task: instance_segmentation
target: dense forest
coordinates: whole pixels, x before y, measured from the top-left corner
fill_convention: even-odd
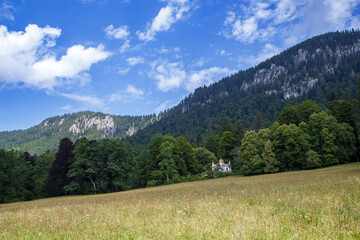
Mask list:
[[[74,143],[68,138],[64,138],[60,141],[57,153],[47,152],[38,156],[32,156],[27,152],[23,153],[18,150],[0,150],[0,189],[0,203],[34,199],[51,196],[60,196],[72,194],[90,194],[114,192],[138,188],[205,179],[223,176],[227,174],[212,170],[212,163],[216,163],[221,158],[227,162],[231,162],[234,174],[249,175],[324,167],[358,160],[359,151],[360,97],[353,99],[347,91],[343,100],[337,100],[334,92],[328,102],[326,111],[322,111],[322,107],[311,100],[307,100],[297,105],[286,105],[278,116],[276,120],[269,128],[265,128],[264,118],[261,114],[256,117],[255,130],[244,131],[241,122],[232,125],[225,117],[216,132],[209,128],[206,137],[200,147],[194,143],[190,144],[184,137],[180,136],[176,138],[170,133],[163,135],[155,135],[141,152],[136,153],[131,145],[123,141],[106,138],[98,141],[81,138]]]
[[[224,79],[217,83],[199,88],[177,106],[164,112],[160,116],[118,117],[97,113],[85,112],[47,119],[42,124],[27,130],[0,133],[0,170],[0,203],[35,199],[52,196],[104,193],[219,177],[227,174],[212,170],[212,162],[217,163],[220,158],[231,164],[234,174],[249,175],[316,168],[359,160],[360,100],[360,30],[328,33],[306,41],[254,67]]]
[[[309,39],[261,63],[255,67],[237,73],[211,85],[198,88],[178,105],[164,112],[162,118],[150,126],[136,133],[128,140],[131,144],[140,149],[148,142],[153,135],[158,133],[165,134],[170,132],[176,137],[182,135],[191,142],[199,144],[206,136],[210,127],[213,132],[221,125],[222,119],[226,117],[229,122],[233,124],[240,121],[245,129],[255,129],[255,122],[259,114],[263,115],[265,127],[269,127],[275,120],[286,104],[298,104],[308,99],[315,101],[324,109],[332,93],[343,99],[346,88],[353,98],[356,94],[357,76],[359,75],[360,63],[360,31],[356,30],[328,33]]]
[[[263,117],[265,127],[270,127],[286,104],[298,104],[308,99],[315,100],[324,110],[332,92],[339,98],[344,98],[345,89],[349,91],[350,96],[355,97],[356,91],[357,77],[360,73],[360,30],[351,30],[349,31],[328,33],[312,38],[294,46],[254,67],[239,72],[208,86],[204,86],[197,89],[176,106],[158,115],[140,116],[119,116],[88,112],[80,112],[46,119],[40,124],[29,129],[6,132],[0,132],[0,148],[11,149],[17,149],[40,155],[47,150],[56,151],[60,138],[69,137],[73,142],[82,137],[98,140],[105,137],[112,137],[116,139],[124,139],[138,151],[142,150],[154,135],[159,134],[164,135],[171,132],[174,137],[182,136],[192,143],[200,144],[208,134],[209,129],[214,132],[219,128],[224,118],[234,125],[240,120],[244,129],[256,129],[255,122],[258,117]]]

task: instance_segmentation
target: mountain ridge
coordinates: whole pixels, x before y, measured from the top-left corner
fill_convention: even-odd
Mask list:
[[[162,119],[151,126],[135,134],[131,139],[131,143],[142,145],[153,135],[157,133],[165,134],[170,131],[174,136],[182,135],[190,141],[198,143],[197,139],[203,139],[209,131],[216,131],[225,116],[233,125],[239,120],[247,130],[252,128],[259,112],[264,114],[268,127],[275,119],[286,103],[297,104],[307,99],[311,99],[325,107],[331,93],[335,93],[336,96],[341,97],[347,88],[353,97],[356,93],[356,86],[360,68],[360,30],[355,30],[328,33],[311,38],[292,47],[251,68],[239,72],[210,85],[198,88],[176,106],[164,112]]]
[[[23,130],[6,131],[0,132],[0,148],[20,148],[21,150],[39,154],[47,150],[56,151],[61,138],[68,137],[74,141],[79,138],[84,137],[91,139],[99,139],[107,137],[122,139],[133,134],[140,129],[145,127],[152,122],[157,120],[159,117],[154,114],[153,115],[137,116],[118,116],[99,112],[83,111],[74,113],[51,117],[45,119],[39,124],[27,129]]]
[[[100,113],[86,112],[82,113],[96,114],[82,119],[80,115],[70,123],[66,123],[67,134],[59,134],[58,136],[69,136],[74,140],[79,137],[98,139],[105,137],[125,138],[135,146],[145,146],[152,136],[156,134],[166,134],[170,132],[175,136],[183,136],[190,141],[200,143],[209,130],[216,131],[223,118],[227,118],[232,124],[240,120],[245,129],[251,129],[259,112],[263,113],[268,127],[280,112],[286,103],[295,104],[310,98],[325,107],[331,93],[341,97],[346,88],[354,96],[360,68],[360,30],[352,30],[348,31],[326,33],[304,41],[257,65],[246,70],[242,70],[208,86],[199,87],[193,93],[186,97],[177,105],[158,115],[136,116],[118,116]],[[26,130],[20,130],[8,132],[0,132],[0,147],[8,148],[19,147],[24,150],[35,152],[46,149],[47,144],[43,143],[54,133],[46,130],[47,125],[56,124],[61,125],[61,116],[45,119],[42,123]],[[48,120],[56,118],[56,123]],[[50,150],[58,146],[56,142]],[[68,116],[75,116],[80,113],[75,113]],[[46,146],[38,148],[41,144]],[[36,150],[32,150],[35,146]]]

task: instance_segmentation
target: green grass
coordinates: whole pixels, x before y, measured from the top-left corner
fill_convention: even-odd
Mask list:
[[[0,205],[0,239],[360,239],[360,162],[322,169],[245,177],[232,177],[143,189],[117,193],[92,196],[79,196],[52,198],[33,201]]]

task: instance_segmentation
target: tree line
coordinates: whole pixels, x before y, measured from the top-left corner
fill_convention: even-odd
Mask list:
[[[145,148],[137,153],[132,146],[125,141],[106,138],[98,141],[81,138],[74,143],[68,138],[64,138],[60,141],[57,153],[47,152],[38,156],[31,156],[28,152],[24,153],[18,150],[0,150],[0,203],[35,199],[45,197],[75,194],[91,194],[121,191],[142,187],[148,187],[181,182],[205,179],[220,176],[221,173],[211,171],[211,164],[221,158],[230,163],[236,174],[248,175],[316,168],[359,160],[360,97],[354,100],[346,90],[344,100],[339,100],[332,93],[325,109],[311,100],[307,100],[297,105],[286,105],[270,127],[266,128],[266,117],[259,111],[252,130],[245,131],[240,121],[233,125],[225,117],[215,131],[209,126],[205,139],[190,143],[182,135],[176,138],[171,134],[153,136]]]
[[[123,141],[106,138],[98,141],[81,138],[74,143],[68,138],[61,139],[57,153],[48,152],[38,156],[32,156],[27,152],[23,153],[18,150],[0,150],[0,203],[29,200],[46,197],[80,194],[88,194],[105,193],[128,190],[141,187],[152,186],[203,179],[215,175],[210,171],[211,163],[217,161],[215,155],[206,149],[196,147],[187,142],[183,137],[174,138],[170,133],[164,136],[158,135],[151,139],[147,148],[137,155],[131,146]],[[209,172],[209,176],[201,176],[205,172]]]

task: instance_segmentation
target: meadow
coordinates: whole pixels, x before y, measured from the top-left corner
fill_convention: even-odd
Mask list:
[[[60,197],[0,205],[0,239],[360,239],[360,162],[321,169],[244,177],[235,176],[217,179],[179,184],[100,195]]]

